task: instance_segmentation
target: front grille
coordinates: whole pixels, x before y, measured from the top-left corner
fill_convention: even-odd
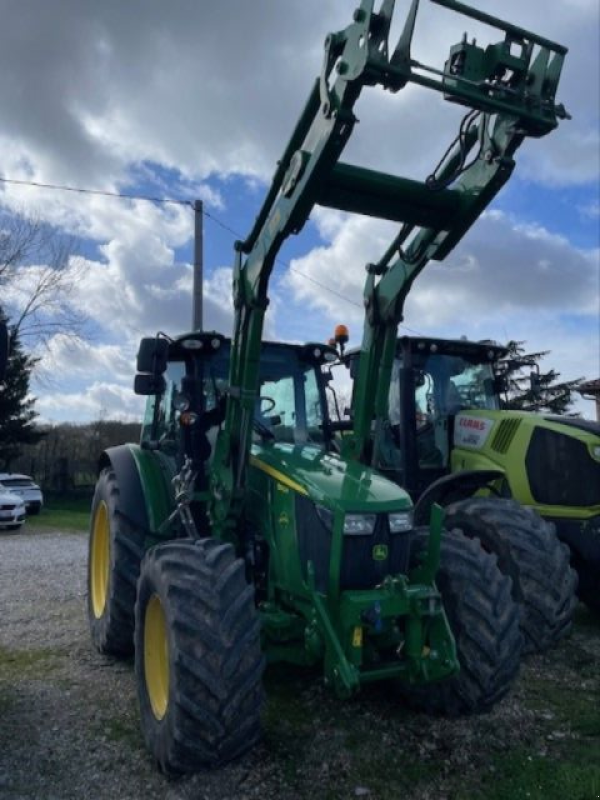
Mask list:
[[[410,532],[390,534],[387,514],[378,514],[374,533],[370,535],[354,536],[344,536],[340,581],[340,589],[371,589],[380,583],[387,575],[406,574],[408,569],[408,564],[410,545]],[[387,557],[383,560],[377,560],[373,557],[375,545],[387,545]]]
[[[7,511],[12,511],[17,507],[14,505],[10,505],[4,504],[6,505],[0,505],[0,510]]]
[[[388,514],[378,514],[374,534],[358,536],[344,535],[340,574],[340,590],[361,589],[370,589],[381,583],[387,575],[407,574],[408,568],[411,532],[391,534],[389,530]],[[307,564],[310,560],[314,566],[316,590],[327,594],[329,575],[332,532],[319,516],[314,503],[304,496],[296,495],[296,530],[300,560],[303,577],[307,580]],[[373,550],[376,545],[385,545],[387,549],[387,557],[381,561],[373,558]]]
[[[508,450],[522,420],[518,419],[505,419],[501,421],[491,443],[491,447],[498,453],[505,454]]]
[[[560,506],[586,507],[600,504],[600,463],[592,459],[585,444],[561,433],[541,428],[537,428],[534,432],[526,455],[526,467],[532,495],[536,502]]]

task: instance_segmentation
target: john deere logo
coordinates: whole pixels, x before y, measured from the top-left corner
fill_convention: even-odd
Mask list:
[[[382,561],[387,559],[388,555],[388,549],[387,545],[383,544],[378,544],[373,547],[372,554],[373,559],[377,561]]]

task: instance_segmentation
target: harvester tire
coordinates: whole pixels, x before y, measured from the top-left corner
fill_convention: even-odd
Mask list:
[[[577,604],[577,575],[570,565],[569,548],[558,539],[554,525],[545,521],[532,509],[524,507],[511,499],[499,498],[471,498],[449,505],[446,510],[446,525],[459,528],[469,537],[477,537],[485,550],[497,554],[499,569],[513,580],[513,597],[521,607],[521,626],[524,639],[523,654],[546,651],[571,631],[574,610]]]
[[[133,525],[118,512],[120,489],[113,469],[107,468],[101,472],[97,482],[92,503],[88,560],[88,615],[92,642],[101,653],[119,656],[128,656],[133,654],[136,587],[144,550],[144,532]]]
[[[403,695],[409,705],[429,713],[446,715],[452,717],[487,712],[506,695],[518,673],[522,643],[522,636],[519,625],[519,608],[512,598],[510,579],[498,570],[496,557],[484,551],[477,540],[467,538],[459,530],[443,531],[441,546],[440,566],[436,577],[436,581],[456,644],[460,670],[458,675],[441,682],[408,689]],[[411,551],[411,560],[414,566],[427,546],[429,533],[425,528],[416,532]]]
[[[192,772],[230,762],[253,746],[260,738],[260,715],[263,697],[262,680],[264,661],[260,644],[260,623],[254,600],[254,588],[246,582],[244,561],[236,558],[233,546],[209,539],[197,540],[186,539],[169,542],[151,549],[143,561],[138,587],[135,635],[135,668],[143,733],[148,748],[162,772],[172,775]]]

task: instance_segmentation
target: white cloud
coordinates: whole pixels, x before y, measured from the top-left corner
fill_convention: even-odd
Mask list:
[[[131,165],[150,160],[199,179],[213,173],[269,177],[320,66],[325,33],[347,26],[352,8],[343,0],[325,4],[315,1],[280,4],[266,0],[168,5],[156,0],[83,4],[76,0],[56,0],[51,4],[21,4],[4,10],[0,52],[0,96],[4,113],[0,127],[5,172],[16,176],[102,186],[123,185]],[[545,14],[543,0],[526,3],[511,0],[502,5],[502,15],[570,47],[560,94],[572,111],[575,120],[531,150],[530,171],[534,178],[570,181],[593,178],[597,166],[598,80],[598,6],[595,0],[565,4],[554,15]],[[423,91],[416,100],[409,89],[394,98],[371,95],[366,101],[363,126],[371,125],[379,136],[353,149],[365,157],[376,151],[386,169],[390,159],[420,162],[438,154],[451,129],[439,123],[442,104]],[[415,53],[421,60],[440,65],[466,26],[485,42],[498,37],[490,29],[430,4],[422,4],[415,37]],[[398,4],[393,36],[397,35],[408,4]],[[493,13],[498,10],[492,0],[481,0],[480,7]]]
[[[106,382],[95,382],[88,386],[85,391],[75,392],[40,393],[37,397],[36,408],[40,415],[40,422],[58,422],[66,420],[77,423],[102,418],[108,418],[126,422],[135,422],[140,420],[143,412],[144,400],[133,393],[132,388]]]
[[[539,225],[523,225],[500,211],[487,212],[444,264],[430,263],[413,285],[405,307],[404,330],[430,335],[453,337],[464,335],[474,339],[492,338],[504,343],[510,339],[525,340],[532,351],[551,350],[547,366],[558,370],[565,380],[585,376],[593,379],[600,368],[600,344],[598,334],[600,252],[575,249],[565,238],[549,232]],[[289,272],[285,281],[300,303],[318,309],[329,317],[331,327],[342,318],[351,325],[353,343],[360,343],[363,312],[354,305],[340,302],[339,297],[322,289],[303,275],[326,284],[355,303],[360,303],[365,279],[364,265],[382,254],[391,238],[393,229],[390,225],[361,218],[348,218],[342,225],[339,218],[317,220],[322,234],[329,233],[332,241],[291,262],[296,271]],[[584,406],[582,401],[577,405],[591,415],[593,410]]]

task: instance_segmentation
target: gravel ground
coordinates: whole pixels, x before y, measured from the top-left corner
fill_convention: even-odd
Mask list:
[[[542,706],[534,711],[524,701],[524,682],[553,679],[578,686],[597,700],[600,696],[599,662],[600,630],[578,632],[554,654],[529,660],[514,690],[491,714],[466,720],[433,720],[394,706],[383,688],[373,687],[351,703],[339,704],[327,693],[316,675],[292,674],[282,668],[267,675],[268,704],[265,716],[265,742],[239,762],[221,770],[172,781],[159,774],[145,751],[139,728],[132,663],[101,657],[90,645],[86,618],[85,591],[86,536],[78,534],[47,533],[7,535],[0,533],[0,712],[0,796],[6,800],[86,798],[120,800],[139,798],[170,800],[227,800],[366,797],[370,800],[402,796],[404,800],[455,798],[448,785],[468,787],[470,778],[481,789],[483,774],[494,780],[493,755],[520,743],[537,756],[551,755],[554,745],[573,733],[553,719],[554,713]],[[377,766],[389,772],[389,752],[401,753],[401,769],[392,775],[377,777]]]

